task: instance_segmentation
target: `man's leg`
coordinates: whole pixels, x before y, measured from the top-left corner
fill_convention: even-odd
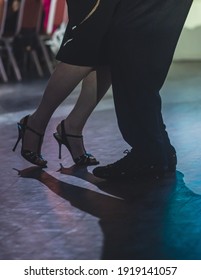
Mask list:
[[[148,1],[142,0],[123,0],[118,10],[112,27],[110,43],[111,45],[111,63],[112,79],[115,105],[119,127],[124,138],[133,148],[132,152],[122,160],[109,166],[96,168],[93,173],[99,177],[106,178],[130,176],[149,173],[149,170],[153,171],[153,175],[162,172],[167,168],[168,162],[168,150],[174,150],[170,143],[161,114],[161,99],[159,93],[167,75],[178,39],[192,2],[191,0],[152,0]]]

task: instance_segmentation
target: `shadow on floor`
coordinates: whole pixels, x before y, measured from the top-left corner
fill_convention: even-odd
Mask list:
[[[183,174],[177,171],[175,176],[170,177],[163,180],[142,182],[109,182],[96,178],[85,168],[78,168],[74,167],[68,168],[61,167],[59,171],[63,174],[75,176],[91,183],[98,187],[102,192],[98,192],[64,182],[59,180],[40,168],[36,167],[29,168],[19,171],[20,176],[26,178],[33,178],[39,181],[46,186],[57,195],[70,202],[72,206],[99,218],[99,222],[104,236],[104,241],[101,259],[141,259],[145,260],[160,259],[201,259],[200,253],[201,251],[200,232],[201,222],[200,216],[201,208],[201,197],[193,193],[185,186]]]

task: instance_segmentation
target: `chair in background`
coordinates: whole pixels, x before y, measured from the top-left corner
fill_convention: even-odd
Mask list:
[[[42,16],[43,7],[42,2],[41,0],[20,0],[22,1],[21,5],[22,9],[21,7],[16,33],[16,37],[21,40],[22,46],[24,49],[24,56],[30,56],[32,59],[34,63],[39,76],[41,77],[44,75],[40,62],[37,51],[38,51],[38,35],[40,31]]]
[[[39,59],[37,52],[38,51],[37,40],[37,35],[39,32],[41,23],[42,15],[42,0],[20,0],[20,4],[19,6],[18,13],[14,30],[7,30],[5,26],[2,38],[3,41],[8,54],[9,59],[13,68],[15,75],[18,81],[22,80],[22,76],[19,65],[22,59],[23,61],[23,67],[27,67],[26,62],[31,59],[35,66],[38,74],[41,78],[44,75]]]
[[[52,34],[54,31],[56,29],[63,23],[67,24],[68,17],[67,16],[67,10],[66,1],[64,0],[51,0],[51,2],[48,17],[47,28],[44,32],[40,34],[38,39],[39,39],[40,44],[44,57],[47,67],[51,75],[54,69],[54,63],[51,58],[47,43],[47,41],[51,39]]]
[[[62,23],[66,23],[67,24],[68,17],[67,14],[67,10],[66,1],[64,0],[51,0],[51,4],[50,7],[48,20],[47,27],[47,34],[52,34],[55,29],[59,27]]]
[[[13,51],[12,44],[16,34],[16,30],[13,30],[13,32],[7,32],[7,30],[6,30],[8,18],[7,19],[9,9],[8,2],[9,1],[4,1],[5,5],[6,5],[6,9],[3,27],[2,26],[1,37],[2,47],[7,53],[8,61],[10,64],[13,70],[15,76],[18,81],[21,81],[22,79],[21,73],[16,59]],[[20,16],[22,5],[20,5],[19,8],[19,10],[17,14],[17,19],[16,17],[17,23]],[[24,0],[20,1],[23,2],[23,1]]]
[[[34,65],[39,76],[42,77],[44,74],[42,66],[44,65],[51,74],[53,71],[56,63],[54,54],[51,49],[47,44],[47,41],[51,39],[53,32],[63,23],[67,25],[67,8],[65,0],[51,0],[47,25],[47,29],[43,33],[41,29],[43,17],[43,0],[19,0],[19,7],[14,19],[16,22],[12,24],[12,28],[10,28],[10,10],[11,6],[9,0],[0,0],[0,40],[2,48],[6,54],[6,59],[1,57],[0,58],[0,74],[5,82],[9,79],[9,75],[12,71],[18,81],[22,81],[22,76],[27,73],[27,67]],[[7,66],[7,68],[3,66]],[[5,68],[7,72],[6,74]]]
[[[0,74],[4,82],[8,82],[8,77],[3,63],[2,56],[1,57],[3,47],[2,45],[3,43],[1,39],[3,32],[5,24],[6,15],[7,11],[7,1],[9,0],[0,0]]]

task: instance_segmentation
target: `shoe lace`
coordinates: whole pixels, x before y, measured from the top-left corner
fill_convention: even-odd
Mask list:
[[[132,150],[129,150],[127,149],[122,152],[127,155],[130,153],[131,153]]]
[[[132,157],[133,159],[133,155],[132,150],[129,150],[127,149],[122,152],[127,155],[124,156],[124,157],[111,164],[108,165],[108,167],[126,167],[124,166],[128,163],[130,163],[131,159]]]

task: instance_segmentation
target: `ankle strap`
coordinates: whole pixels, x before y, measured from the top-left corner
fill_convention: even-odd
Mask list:
[[[45,135],[43,134],[42,134],[36,131],[30,127],[29,126],[25,126],[25,130],[26,129],[31,131],[40,137],[43,137]]]
[[[64,121],[64,119],[61,123],[61,134],[62,138],[67,136],[67,137],[82,138],[83,138],[83,135],[79,135],[67,134],[65,130]]]
[[[26,130],[26,129],[31,131],[40,137],[42,137],[45,135],[38,132],[31,128],[32,127],[27,126],[27,122],[28,122],[29,115],[26,116],[17,124],[19,125],[24,129],[22,130]]]

